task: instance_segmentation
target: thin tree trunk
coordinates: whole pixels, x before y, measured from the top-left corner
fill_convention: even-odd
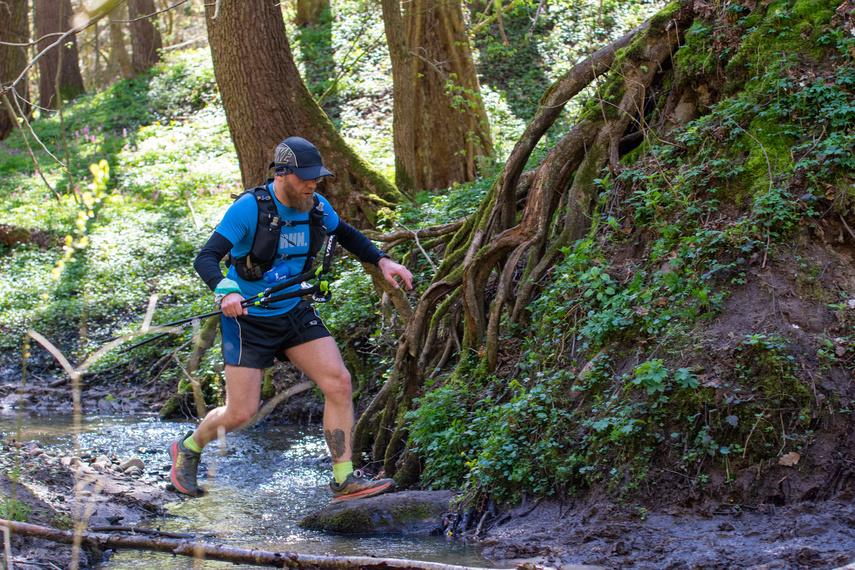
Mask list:
[[[118,70],[123,78],[127,79],[134,76],[134,70],[130,55],[126,46],[124,34],[124,26],[119,20],[127,19],[122,15],[125,9],[124,4],[120,4],[111,12],[109,17],[110,23],[110,47],[112,59],[111,64],[114,66],[118,66]]]
[[[330,4],[329,0],[296,0],[296,12],[294,20],[294,24],[299,27],[303,27],[315,25],[323,13],[330,8]]]
[[[22,73],[27,64],[28,57],[26,44],[29,40],[29,28],[28,5],[27,0],[7,0],[0,4],[0,87],[6,87]],[[0,105],[0,140],[4,139],[17,128],[13,118],[4,107]],[[25,114],[29,114],[28,93],[28,83],[26,78],[14,86],[14,93],[9,93],[10,97],[20,96],[19,101]],[[3,42],[13,44],[25,44],[20,46],[5,45]]]
[[[346,144],[305,86],[295,65],[278,4],[259,0],[220,3],[218,17],[214,19],[216,5],[212,3],[206,4],[206,20],[214,68],[230,130],[241,167],[243,185],[250,187],[264,182],[276,145],[288,136],[300,136],[312,142],[320,151],[325,165],[336,177],[326,179],[317,190],[327,197],[342,217],[360,226],[373,224],[379,208],[395,205],[405,199],[398,189],[370,166]]]
[[[132,64],[134,72],[138,74],[158,63],[160,59],[160,51],[163,47],[161,33],[154,24],[154,16],[146,17],[156,12],[153,0],[129,0],[128,5],[129,15],[131,21],[130,25],[132,49]]]
[[[40,82],[40,105],[46,108],[57,109],[60,103],[55,96],[58,91],[63,99],[70,99],[85,91],[83,80],[79,65],[76,34],[71,34],[61,45],[44,54],[39,60]],[[70,0],[34,0],[35,22],[36,35],[39,39],[38,44],[40,52],[56,41],[56,37],[50,35],[63,33],[69,31],[72,12]]]
[[[393,82],[393,143],[395,162],[395,181],[398,187],[404,191],[413,191],[416,186],[415,178],[416,166],[414,150],[414,87],[411,58],[404,29],[400,0],[381,0],[385,32],[392,66]]]

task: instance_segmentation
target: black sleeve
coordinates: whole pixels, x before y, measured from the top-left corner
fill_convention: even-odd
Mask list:
[[[194,268],[212,291],[216,289],[217,284],[224,278],[220,265],[220,261],[231,251],[233,244],[227,239],[215,231],[200,251],[197,256],[194,262]]]
[[[330,232],[330,235],[335,235],[342,246],[356,256],[360,261],[377,265],[380,259],[385,256],[367,237],[358,230],[341,220],[334,231]]]

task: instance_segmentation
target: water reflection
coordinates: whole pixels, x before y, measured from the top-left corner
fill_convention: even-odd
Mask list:
[[[489,566],[472,546],[440,537],[412,537],[389,535],[378,537],[358,537],[334,536],[301,529],[296,525],[304,516],[328,503],[331,496],[328,487],[331,471],[323,438],[319,429],[282,426],[259,426],[227,437],[208,446],[204,452],[200,481],[209,492],[203,497],[192,500],[178,500],[166,505],[168,516],[149,525],[162,530],[212,536],[233,547],[291,551],[304,554],[327,554],[405,558],[460,565]],[[167,445],[193,428],[191,423],[160,422],[157,418],[98,416],[85,418],[76,434],[71,416],[25,416],[19,434],[16,417],[3,415],[0,419],[0,433],[4,439],[39,442],[43,446],[72,451],[76,448],[94,453],[114,454],[120,460],[139,455],[148,466],[168,467]],[[100,570],[116,570],[157,567],[162,570],[199,568],[194,560],[158,553],[122,551],[100,566]],[[205,561],[204,568],[234,568],[234,564]]]

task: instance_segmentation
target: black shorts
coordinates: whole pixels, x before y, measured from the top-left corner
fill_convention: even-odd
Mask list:
[[[222,338],[222,351],[225,363],[229,365],[258,369],[264,369],[272,366],[275,358],[287,362],[285,351],[293,347],[317,339],[332,336],[310,303],[303,301],[290,311],[282,315],[262,316],[247,315],[236,318],[221,316]]]

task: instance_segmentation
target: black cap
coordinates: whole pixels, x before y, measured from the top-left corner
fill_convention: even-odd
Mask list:
[[[283,141],[276,147],[274,155],[274,173],[278,175],[293,173],[303,180],[310,180],[334,175],[323,166],[321,154],[313,144],[300,137],[289,137]]]

